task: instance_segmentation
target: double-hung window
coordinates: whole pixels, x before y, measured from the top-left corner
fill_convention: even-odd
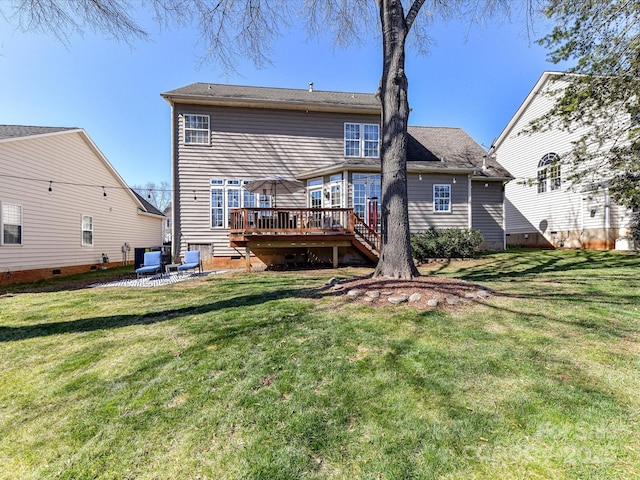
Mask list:
[[[375,124],[344,123],[344,154],[348,157],[356,157],[375,158],[379,157],[380,126]]]
[[[433,211],[437,213],[447,212],[451,212],[451,184],[435,184],[433,187]]]
[[[184,114],[184,143],[192,145],[209,145],[210,133],[210,115],[188,114]]]
[[[82,215],[82,220],[81,224],[82,232],[82,246],[93,246],[93,217],[89,215]]]
[[[2,207],[0,213],[0,219],[2,226],[2,245],[22,245],[22,206],[18,204],[2,203]]]

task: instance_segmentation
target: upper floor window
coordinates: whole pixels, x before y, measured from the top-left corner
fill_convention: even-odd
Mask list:
[[[2,226],[2,244],[7,245],[22,245],[22,205],[7,203],[2,203],[2,208],[0,212],[0,219]]]
[[[82,246],[93,246],[93,217],[88,215],[82,215]]]
[[[447,184],[435,184],[433,187],[433,212],[451,212],[451,185]]]
[[[380,126],[376,124],[345,123],[344,130],[344,140],[345,156],[350,157],[360,157],[375,158],[379,157]]]
[[[201,145],[208,145],[210,136],[210,119],[209,115],[185,114],[184,117],[184,144]]]
[[[537,177],[538,183],[538,193],[544,193],[548,191],[559,190],[561,187],[561,166],[559,163],[559,156],[555,153],[546,153],[538,163]]]

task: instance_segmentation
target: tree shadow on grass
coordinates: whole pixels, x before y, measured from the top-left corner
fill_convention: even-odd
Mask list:
[[[582,271],[588,272],[594,268],[606,268],[610,269],[625,268],[636,268],[640,266],[640,259],[638,255],[585,250],[567,252],[563,251],[526,251],[508,256],[508,263],[501,257],[464,269],[459,278],[472,282],[495,281],[516,278],[524,278],[541,274]],[[437,273],[445,267],[440,267]]]
[[[106,330],[138,325],[148,325],[165,322],[191,315],[199,315],[223,310],[228,308],[256,306],[266,302],[291,298],[318,298],[320,294],[318,288],[308,288],[298,289],[284,288],[269,292],[239,296],[204,304],[164,310],[142,314],[130,314],[92,317],[74,320],[42,323],[15,327],[0,326],[0,343],[70,333],[82,333],[100,330]]]

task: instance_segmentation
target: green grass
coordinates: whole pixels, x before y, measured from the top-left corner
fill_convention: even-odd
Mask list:
[[[420,311],[408,306],[373,308],[318,296],[333,271],[233,274],[153,289],[82,289],[71,280],[1,288],[0,293],[0,478],[13,479],[226,479],[627,479],[640,478],[640,257],[616,253],[562,251],[514,252],[491,255],[478,260],[427,265],[422,273],[476,282],[497,292],[487,301],[451,311]],[[337,276],[363,274],[364,270],[343,269]]]

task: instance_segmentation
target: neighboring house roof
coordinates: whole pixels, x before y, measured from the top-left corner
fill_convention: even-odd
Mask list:
[[[324,111],[343,111],[379,114],[381,109],[379,98],[375,94],[367,93],[356,93],[315,90],[311,89],[296,89],[244,86],[203,83],[196,83],[169,91],[161,94],[169,104],[180,103],[267,108]]]
[[[33,126],[11,125],[0,125],[0,141],[8,139],[11,139],[56,133],[72,131],[81,129],[73,127],[51,127]]]
[[[501,166],[479,145],[465,132],[461,128],[439,127],[408,127],[407,162],[407,171],[416,173],[441,172],[471,174],[489,180],[509,180],[514,178]],[[304,179],[336,171],[360,169],[370,171],[380,171],[380,159],[356,158],[351,159],[347,158],[344,162],[327,167],[306,172],[297,178]]]
[[[118,173],[83,128],[60,127],[24,126],[14,125],[0,125],[0,142],[24,141],[24,140],[34,136],[66,134],[79,134],[87,143],[97,156],[111,173],[118,184],[118,187],[126,190],[142,212],[150,215],[164,217],[162,213],[141,197],[131,190],[124,180]],[[42,181],[48,181],[48,179],[42,179]]]
[[[142,204],[146,213],[152,214],[153,215],[164,216],[164,213],[145,199],[138,193],[135,190],[131,189],[131,190],[137,198]]]

